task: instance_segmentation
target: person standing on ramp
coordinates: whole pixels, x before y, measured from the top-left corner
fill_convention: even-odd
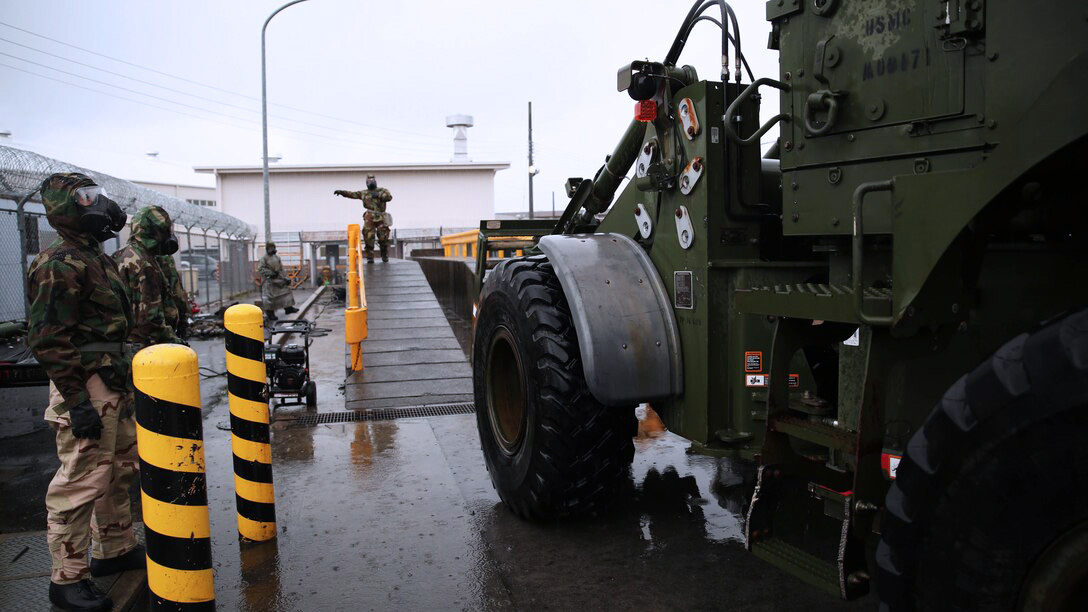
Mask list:
[[[392,215],[386,211],[387,204],[393,197],[387,188],[378,188],[376,179],[373,174],[368,174],[366,182],[367,190],[363,191],[354,191],[338,190],[334,191],[334,195],[354,199],[362,200],[365,208],[363,234],[367,263],[373,263],[373,248],[376,237],[380,250],[381,257],[383,262],[388,262],[388,248]]]

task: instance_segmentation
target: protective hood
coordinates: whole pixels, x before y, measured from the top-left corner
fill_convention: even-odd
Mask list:
[[[140,209],[133,217],[132,230],[129,241],[138,244],[154,255],[165,254],[161,252],[168,242],[172,234],[172,222],[167,212],[159,206],[149,206]]]
[[[97,245],[98,241],[82,228],[80,219],[81,211],[75,200],[75,191],[80,188],[94,186],[94,181],[89,177],[80,173],[58,173],[50,176],[44,180],[40,188],[42,200],[46,210],[46,216],[49,223],[63,239],[70,243],[85,246]]]

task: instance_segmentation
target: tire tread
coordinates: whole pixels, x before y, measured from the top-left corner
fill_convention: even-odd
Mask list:
[[[540,412],[536,446],[529,474],[522,488],[506,492],[496,485],[500,497],[519,516],[538,520],[553,520],[595,512],[608,504],[617,485],[628,473],[634,450],[632,437],[625,434],[632,429],[625,421],[635,419],[633,409],[606,407],[591,396],[585,383],[577,338],[568,304],[551,264],[543,254],[508,260],[496,266],[489,280],[500,290],[508,291],[530,326],[529,366],[537,372],[538,392],[536,398]]]
[[[1088,402],[1088,310],[1082,311],[1031,334],[1022,334],[1009,341],[984,362],[951,386],[917,432],[911,437],[886,500],[876,561],[882,610],[914,610],[920,602],[915,583],[922,545],[933,524],[936,510],[961,479],[971,477],[971,462],[990,462],[1003,468],[986,472],[1004,474],[1003,480],[1011,481],[1016,474],[1028,477],[1027,467],[1034,465],[1031,457],[1016,456],[1016,450],[1002,450],[1014,456],[989,455],[987,451],[1020,434],[1031,435],[1031,426]],[[939,603],[952,609],[976,607],[980,600],[972,600],[972,590],[979,588],[980,580],[969,568],[954,578],[954,596]],[[965,568],[1000,567],[1008,560],[988,558],[983,547],[963,545]],[[1002,489],[1003,482],[994,482],[995,491]]]

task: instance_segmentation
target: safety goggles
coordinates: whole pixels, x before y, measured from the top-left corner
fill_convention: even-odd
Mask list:
[[[109,197],[105,189],[99,186],[88,186],[79,188],[75,190],[75,200],[78,205],[85,207],[93,205],[100,194],[107,198]]]

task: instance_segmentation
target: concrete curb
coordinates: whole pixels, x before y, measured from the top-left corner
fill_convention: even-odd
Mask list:
[[[293,315],[293,320],[297,320],[303,317],[311,306],[327,287],[327,285],[319,285],[314,291],[309,298],[307,298],[299,308],[299,311]]]
[[[299,307],[297,312],[280,320],[293,321],[297,321],[303,318],[304,316],[328,286],[324,285],[320,285]],[[289,338],[296,334],[281,334],[276,343],[281,346],[285,344]]]

